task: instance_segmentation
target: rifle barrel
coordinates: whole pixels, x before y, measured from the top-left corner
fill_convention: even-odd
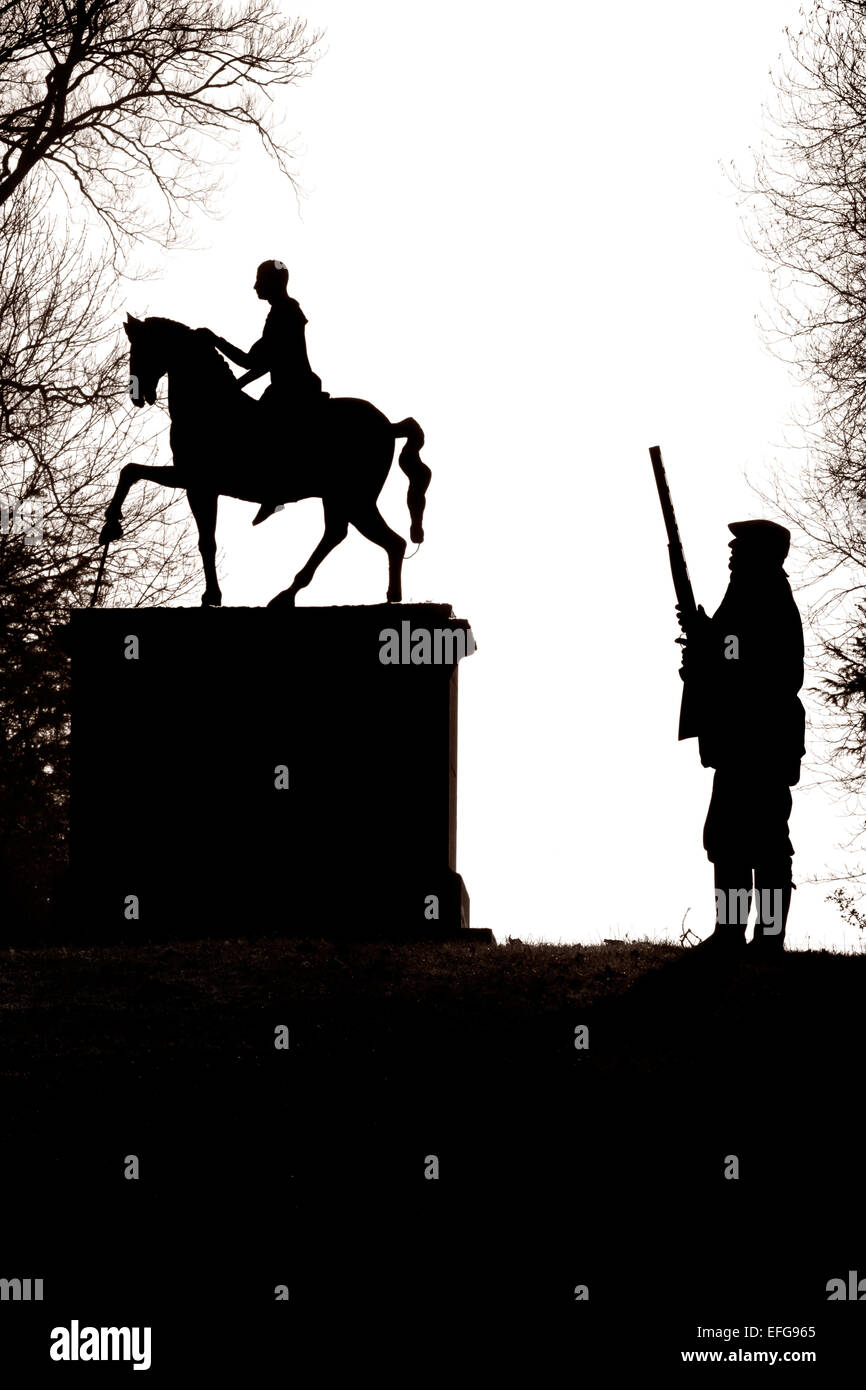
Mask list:
[[[651,446],[649,451],[668,540],[668,550],[672,576],[676,595],[683,621],[686,625],[696,613],[696,604],[662,458],[660,446]]]

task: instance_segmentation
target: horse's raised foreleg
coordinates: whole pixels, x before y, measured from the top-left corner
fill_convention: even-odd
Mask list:
[[[388,526],[375,504],[351,515],[351,522],[361,534],[386,550],[389,562],[389,581],[387,595],[387,602],[399,602],[402,597],[401,577],[403,560],[407,542]]]
[[[206,579],[206,588],[201,600],[201,606],[220,606],[222,597],[216,570],[216,527],[218,500],[218,494],[210,491],[195,489],[188,489],[187,498],[198,528],[199,540],[199,547]]]
[[[269,602],[268,607],[294,606],[295,595],[302,588],[309,584],[318,566],[331,551],[346,538],[348,530],[348,523],[343,513],[330,510],[325,504],[325,531],[322,538],[303,567],[296,575],[290,587],[279,593]]]
[[[106,521],[99,538],[99,543],[104,544],[122,538],[123,532],[120,522],[122,517],[122,506],[130,490],[135,483],[143,480],[156,482],[168,486],[183,486],[175,466],[150,466],[134,464],[127,464],[121,469],[115,493],[105,513]]]

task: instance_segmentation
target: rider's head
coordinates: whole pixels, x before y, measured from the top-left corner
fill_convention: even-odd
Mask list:
[[[271,300],[286,292],[289,275],[286,265],[281,260],[266,260],[258,266],[254,289],[260,299]]]

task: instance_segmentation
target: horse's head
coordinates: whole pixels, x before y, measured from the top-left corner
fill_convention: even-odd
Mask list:
[[[151,327],[151,321],[143,321],[128,315],[124,328],[130,343],[129,376],[129,392],[132,403],[138,407],[155,404],[157,385],[167,366]]]
[[[129,376],[130,397],[136,406],[155,404],[158,382],[166,372],[177,371],[181,381],[188,377],[190,385],[200,385],[205,388],[222,387],[236,379],[208,340],[184,324],[165,318],[151,317],[141,321],[128,314],[124,328],[130,343]]]

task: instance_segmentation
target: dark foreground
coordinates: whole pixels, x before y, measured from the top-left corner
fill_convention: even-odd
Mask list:
[[[1,1278],[43,1278],[43,1303],[0,1302],[0,1365],[16,1354],[52,1381],[80,1377],[115,1385],[131,1366],[54,1365],[47,1356],[50,1328],[71,1322],[152,1326],[155,1383],[206,1384],[210,1367],[247,1366],[237,1384],[329,1384],[330,1367],[351,1352],[356,1370],[416,1384],[437,1353],[466,1370],[530,1346],[537,1385],[560,1383],[561,1336],[574,1375],[597,1359],[615,1384],[625,1368],[666,1372],[682,1365],[682,1351],[816,1352],[813,1370],[854,1369],[866,1302],[827,1300],[828,1280],[866,1274],[862,1184],[862,1019],[866,958],[789,955],[780,967],[739,964],[718,972],[674,947],[396,946],[244,940],[143,947],[3,952],[0,958],[3,1221]],[[319,1362],[315,1380],[297,1369],[311,1341]],[[697,1337],[697,1327],[740,1330],[731,1340]],[[399,1359],[397,1346],[404,1332],[414,1333],[412,1360]],[[140,1161],[137,1181],[123,1176],[130,1154]],[[579,1026],[589,1027],[588,1049],[574,1047]],[[280,1026],[289,1029],[288,1049],[273,1046]],[[816,1332],[775,1337],[770,1327]]]

